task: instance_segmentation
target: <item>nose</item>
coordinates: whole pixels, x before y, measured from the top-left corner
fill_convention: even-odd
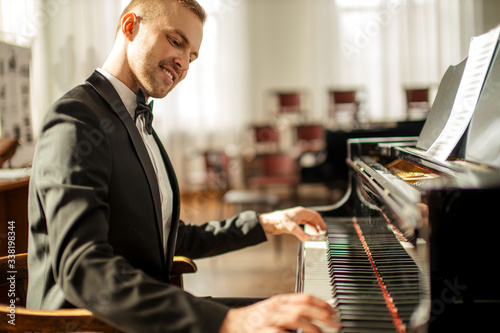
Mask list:
[[[184,54],[181,55],[175,58],[175,64],[178,70],[181,71],[187,71],[189,68],[190,61],[189,60],[189,56]]]

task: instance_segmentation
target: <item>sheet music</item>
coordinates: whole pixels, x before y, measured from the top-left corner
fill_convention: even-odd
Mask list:
[[[473,37],[470,44],[468,59],[464,71],[452,109],[450,116],[443,130],[436,140],[427,151],[428,154],[437,160],[444,161],[448,158],[465,131],[470,121],[476,105],[498,41],[500,32],[500,26],[497,27],[484,34],[477,37]]]
[[[468,130],[467,142],[465,156],[465,160],[500,168],[500,97],[499,91],[500,85],[500,50],[497,49],[484,85]]]

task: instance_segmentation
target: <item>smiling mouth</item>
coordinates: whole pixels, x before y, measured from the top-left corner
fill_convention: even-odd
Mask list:
[[[174,75],[169,71],[165,68],[164,67],[160,67],[165,74],[172,80],[173,83],[174,80]]]

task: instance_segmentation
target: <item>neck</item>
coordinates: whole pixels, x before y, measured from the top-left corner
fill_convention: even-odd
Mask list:
[[[127,86],[131,90],[135,93],[137,93],[139,88],[132,79],[132,75],[126,54],[126,49],[123,50],[116,45],[113,48],[113,49],[103,65],[102,68],[115,77]]]

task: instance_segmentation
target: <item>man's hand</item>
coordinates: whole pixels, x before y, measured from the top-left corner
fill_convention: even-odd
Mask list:
[[[340,327],[339,321],[335,319],[336,310],[326,302],[318,298],[304,294],[285,294],[275,296],[250,306],[239,308],[230,309],[218,333],[226,333],[239,332],[243,333],[266,332],[286,332],[286,330],[293,330],[302,329],[303,332],[310,333],[321,333],[322,331],[318,325],[335,329]]]
[[[274,235],[286,233],[292,234],[302,241],[306,241],[311,239],[299,225],[304,224],[310,225],[318,231],[322,230],[326,230],[326,225],[319,213],[303,207],[296,207],[279,211],[275,211],[270,213],[261,214],[259,218],[265,232]]]

